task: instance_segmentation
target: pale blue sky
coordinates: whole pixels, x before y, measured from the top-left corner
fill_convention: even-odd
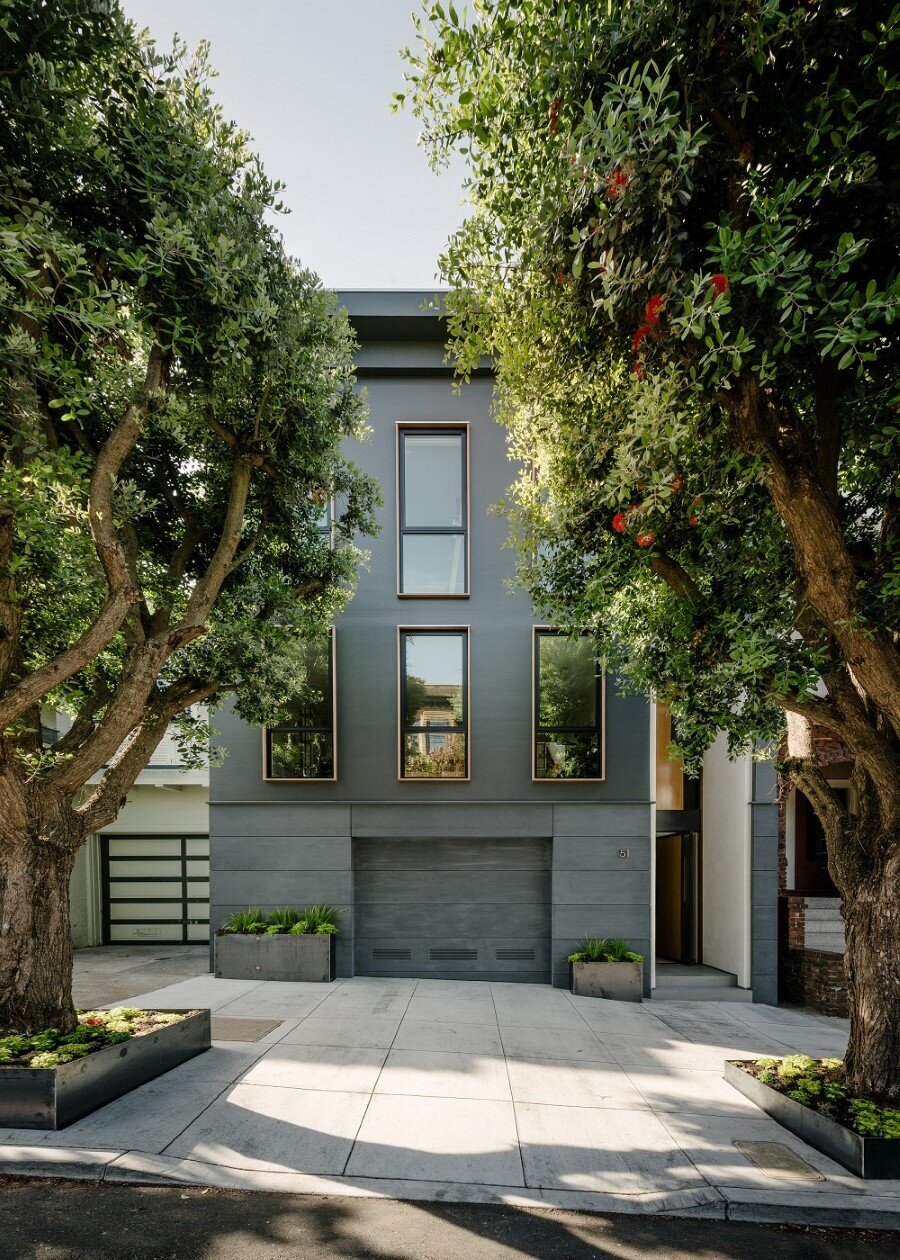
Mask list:
[[[211,59],[219,74],[214,90],[227,115],[249,131],[270,175],[288,185],[283,199],[293,212],[278,221],[290,251],[335,288],[431,288],[436,282],[437,256],[464,213],[460,204],[461,164],[436,177],[416,143],[419,125],[407,114],[390,114],[390,93],[403,88],[400,48],[412,40],[411,14],[417,0],[122,0],[126,13],[168,48],[176,31],[193,47],[204,37],[211,42]]]

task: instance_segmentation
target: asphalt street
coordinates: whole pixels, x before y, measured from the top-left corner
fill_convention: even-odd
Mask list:
[[[359,1197],[323,1197],[7,1178],[0,1179],[0,1259],[7,1260],[317,1260],[585,1260],[600,1257],[621,1260],[652,1256],[656,1260],[886,1260],[900,1256],[898,1235],[659,1217],[586,1214],[486,1206],[397,1201]]]

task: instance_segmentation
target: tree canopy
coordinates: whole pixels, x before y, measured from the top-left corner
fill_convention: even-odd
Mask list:
[[[456,149],[468,157],[472,213],[445,253],[456,352],[463,373],[487,352],[497,363],[498,409],[523,470],[508,500],[522,579],[540,605],[566,627],[596,627],[609,660],[633,687],[654,691],[670,708],[688,767],[723,730],[735,750],[787,736],[783,766],[808,795],[825,828],[830,872],[842,895],[852,1024],[846,1066],[849,1086],[872,1097],[900,1098],[900,739],[898,389],[900,60],[900,8],[884,3],[835,4],[764,0],[699,4],[699,0],[489,0],[460,16],[452,5],[426,0],[408,73],[410,99],[434,163]],[[841,800],[813,755],[816,723],[839,735],[855,759],[850,800]]]
[[[355,389],[349,321],[315,276],[288,256],[275,224],[281,188],[265,174],[245,135],[214,104],[205,49],[162,54],[128,22],[115,0],[8,0],[0,8],[0,734],[0,1026],[18,1031],[73,1027],[68,882],[76,852],[89,834],[110,822],[169,725],[175,721],[189,755],[205,754],[207,727],[190,713],[201,702],[213,710],[228,695],[248,721],[262,722],[307,685],[303,643],[322,633],[351,592],[360,556],[357,537],[373,530],[378,488],[343,454],[344,441],[364,436],[364,399]],[[66,713],[72,723],[55,743],[44,739],[41,706]]]

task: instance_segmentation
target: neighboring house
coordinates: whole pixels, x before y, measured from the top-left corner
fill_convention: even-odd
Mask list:
[[[568,983],[567,957],[584,934],[626,937],[646,958],[646,991],[703,993],[775,1001],[777,940],[777,828],[771,767],[727,760],[720,744],[709,752],[701,785],[685,781],[678,764],[667,761],[666,716],[640,696],[623,697],[595,666],[593,640],[564,640],[534,614],[527,596],[516,588],[505,519],[489,511],[513,478],[503,431],[491,415],[492,374],[485,364],[457,394],[444,356],[445,322],[420,292],[349,292],[341,295],[359,337],[358,372],[369,398],[373,435],[351,456],[384,487],[382,525],[348,610],[311,658],[312,694],[286,706],[283,723],[261,734],[226,711],[216,719],[228,757],[210,774],[211,927],[237,908],[331,902],[343,911],[336,964],[340,975],[417,976]]]
[[[174,738],[167,734],[139,776],[115,822],[90,838],[78,853],[70,884],[70,905],[73,941],[77,948],[101,944],[144,944],[203,943],[209,937],[209,882],[208,769],[185,769]],[[45,738],[51,739],[68,724],[58,715],[44,712]]]
[[[839,895],[828,871],[824,831],[807,797],[799,790],[786,786],[779,814],[779,980],[782,999],[829,1015],[848,1015],[847,981],[844,963],[845,942]],[[848,802],[851,794],[850,779],[854,761],[852,752],[832,734],[820,728],[813,735],[818,764],[826,771],[828,781]]]

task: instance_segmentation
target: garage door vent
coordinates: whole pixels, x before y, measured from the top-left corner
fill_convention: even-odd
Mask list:
[[[536,952],[534,948],[498,948],[495,952],[495,956],[498,961],[531,961],[535,960]]]
[[[411,961],[411,949],[407,948],[377,948],[372,950],[372,954],[373,960],[382,961]]]
[[[478,951],[474,949],[456,948],[432,948],[429,952],[430,961],[477,961],[478,957]]]

